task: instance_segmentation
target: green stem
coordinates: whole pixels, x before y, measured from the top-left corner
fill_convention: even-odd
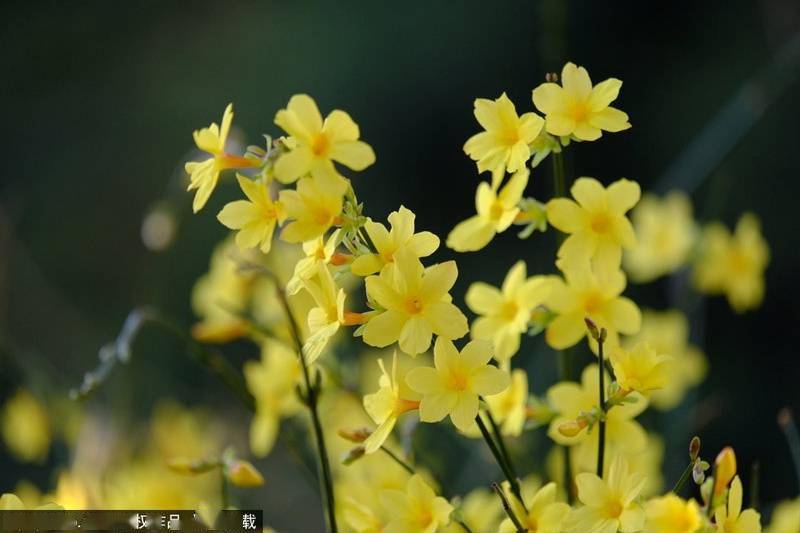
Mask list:
[[[551,154],[553,163],[554,191],[554,197],[562,197],[566,196],[566,190],[565,169],[563,152],[554,152]]]
[[[396,454],[390,450],[385,446],[381,446],[381,450],[386,454],[396,463],[409,473],[409,474],[414,475],[416,470],[412,467],[406,462]]]
[[[693,469],[694,463],[690,462],[684,470],[682,474],[671,491],[671,492],[675,494],[679,494],[679,492],[682,488],[690,476]]]
[[[524,533],[528,530],[523,527],[519,520],[515,514],[508,500],[501,487],[497,483],[493,483],[492,486],[493,489],[501,500],[503,508],[510,519],[514,525],[518,533]]]
[[[263,270],[272,278],[276,285],[276,291],[290,326],[290,332],[296,347],[301,365],[305,387],[304,396],[305,403],[309,410],[312,420],[312,425],[316,441],[319,461],[319,469],[321,473],[320,481],[326,498],[327,524],[329,533],[337,533],[338,529],[335,514],[335,503],[332,474],[323,432],[318,412],[318,405],[319,383],[313,385],[312,383],[306,359],[303,353],[303,346],[299,328],[292,313],[284,288],[275,275],[265,269]],[[319,382],[319,374],[317,374],[317,382]]]
[[[491,452],[502,471],[509,484],[511,491],[523,507],[525,506],[518,479],[512,473],[508,466],[505,462],[502,455],[490,434],[479,413],[475,420],[479,429]]]
[[[229,505],[229,494],[227,480],[225,474],[224,468],[220,468],[221,482],[220,488],[221,490],[221,505],[223,510],[228,509]]]
[[[796,480],[800,484],[800,435],[792,413],[788,408],[782,408],[778,415],[778,422],[784,433],[790,452],[795,470]]]
[[[501,453],[508,468],[514,479],[520,479],[511,459],[510,455],[505,444],[500,428],[496,422],[489,409],[486,409],[486,414],[493,432],[498,448]]]
[[[598,367],[599,381],[599,405],[604,415],[599,419],[598,443],[597,466],[597,477],[603,478],[606,430],[605,414],[606,410],[605,399],[604,368],[605,364],[604,353],[604,343],[602,338],[606,331],[603,330],[598,341],[598,351],[599,363]]]

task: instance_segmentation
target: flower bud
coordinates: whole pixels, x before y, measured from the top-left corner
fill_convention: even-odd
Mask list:
[[[167,467],[174,472],[183,475],[191,475],[202,474],[220,466],[220,462],[216,459],[212,460],[193,460],[183,457],[178,457],[167,460]]]
[[[358,446],[353,448],[346,454],[342,460],[342,464],[349,465],[353,463],[365,455],[366,451],[364,446]]]
[[[578,419],[565,422],[559,425],[558,428],[559,433],[566,437],[573,437],[579,434],[588,424],[585,418],[578,418]]]
[[[698,458],[700,450],[701,442],[698,436],[694,436],[691,440],[689,446],[689,456],[691,461],[695,461]]]
[[[734,450],[729,446],[722,449],[715,460],[715,470],[714,493],[719,495],[725,487],[729,484],[736,474],[737,468]]]
[[[353,428],[342,428],[338,430],[338,435],[344,439],[356,443],[362,443],[371,435],[372,431],[365,427],[352,429]]]
[[[600,339],[600,333],[598,328],[594,321],[587,317],[585,317],[584,320],[591,337],[597,341]]]
[[[264,483],[264,479],[260,472],[248,461],[236,460],[228,467],[227,476],[233,485],[245,488],[250,488],[259,486]]]

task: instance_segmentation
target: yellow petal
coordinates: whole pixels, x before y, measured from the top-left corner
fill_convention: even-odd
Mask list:
[[[607,195],[608,209],[614,213],[619,214],[623,214],[633,207],[639,200],[641,196],[641,189],[637,182],[629,180],[623,178],[611,184],[607,190]]]
[[[391,433],[392,430],[396,423],[397,418],[393,416],[390,416],[372,432],[372,433],[364,442],[365,450],[368,455],[380,449]]]
[[[492,357],[493,349],[492,345],[489,341],[483,340],[473,340],[465,345],[460,354],[462,365],[469,369],[477,369],[486,366]]]
[[[477,394],[462,393],[458,395],[458,399],[450,414],[452,422],[457,428],[463,432],[468,431],[474,423],[478,414],[479,402]]]
[[[305,94],[299,94],[291,97],[287,107],[288,111],[293,115],[292,128],[298,130],[308,136],[315,134],[321,131],[323,124],[322,117],[314,100],[309,96]],[[286,128],[281,124],[277,124],[294,136],[299,136],[296,132]]]
[[[601,111],[590,114],[588,118],[591,126],[610,132],[618,132],[631,128],[629,121],[628,115],[622,111],[612,107],[607,107]]]
[[[334,144],[344,141],[354,141],[358,139],[360,135],[359,127],[352,119],[348,113],[340,110],[333,110],[325,120],[322,129],[329,137],[330,141]]]
[[[576,121],[569,114],[558,112],[560,113],[552,113],[547,115],[545,127],[547,132],[553,135],[561,137],[571,135],[574,131],[576,127]]]
[[[362,141],[347,141],[343,142],[338,142],[332,146],[331,158],[353,170],[358,171],[363,170],[374,163],[376,159],[375,153],[369,145]]]
[[[510,383],[510,374],[488,364],[473,374],[471,380],[472,386],[472,390],[479,395],[487,396],[501,393],[509,387]]]
[[[587,108],[592,112],[600,111],[604,109],[617,98],[622,85],[622,81],[614,78],[610,78],[594,86],[587,103]]]
[[[312,159],[312,152],[307,146],[299,146],[293,150],[280,156],[275,165],[274,169],[276,179],[285,184],[292,183],[310,172]]]
[[[466,293],[465,300],[468,306],[473,312],[484,315],[496,313],[503,303],[502,293],[497,288],[482,282],[476,282],[471,285]]]
[[[241,200],[228,203],[223,208],[218,214],[217,217],[222,224],[230,229],[240,229],[251,222],[258,217],[258,210],[255,205],[247,201]]]
[[[466,335],[469,330],[467,319],[461,311],[453,303],[443,302],[432,303],[426,306],[424,311],[425,317],[433,332],[442,337],[449,339],[457,339]]]
[[[278,431],[278,418],[269,412],[257,414],[253,419],[250,430],[250,443],[251,451],[258,457],[263,457],[267,455],[273,447],[277,437]]]
[[[419,407],[420,421],[429,423],[439,422],[453,410],[458,402],[458,395],[451,392],[444,392],[442,393],[432,394],[423,396]]]
[[[577,231],[586,227],[587,223],[587,217],[586,213],[577,203],[570,199],[564,198],[556,198],[549,201],[546,205],[547,218],[549,223],[563,232],[568,233],[572,233]]]
[[[570,62],[563,67],[561,83],[565,91],[575,98],[580,101],[586,101],[590,96],[592,89],[592,83],[588,73],[584,67],[579,67]]]
[[[571,188],[571,194],[577,201],[580,206],[592,213],[601,212],[607,210],[606,191],[600,182],[594,178],[586,177],[580,177],[575,182]]]
[[[371,275],[377,272],[382,268],[384,264],[381,258],[375,254],[370,253],[362,255],[356,258],[351,265],[351,272],[356,275],[362,277]]]
[[[458,270],[455,261],[451,260],[428,267],[425,271],[420,290],[420,297],[426,302],[434,302],[439,300],[448,293],[455,283],[458,275]]]
[[[479,216],[474,216],[458,224],[448,235],[446,243],[448,247],[458,252],[476,251],[485,247],[492,239],[496,232],[493,224]]]
[[[419,316],[413,316],[406,321],[400,332],[398,342],[402,351],[412,356],[425,352],[430,346],[433,332],[429,321]]]
[[[429,367],[417,367],[410,370],[406,375],[405,379],[408,386],[413,390],[422,394],[428,394],[441,393],[446,391],[445,385],[440,373],[436,369]]]
[[[370,318],[365,327],[363,333],[364,342],[370,346],[381,347],[389,346],[398,340],[398,339],[408,317],[395,310],[389,310]]]
[[[563,88],[557,84],[553,83],[543,83],[533,90],[532,95],[532,99],[534,104],[539,111],[548,115],[552,113],[564,113],[566,110],[566,100]]]
[[[547,343],[554,349],[564,349],[574,345],[585,335],[585,325],[583,322],[583,317],[578,314],[564,314],[556,317],[548,326],[545,335]]]
[[[434,234],[430,232],[425,231],[413,235],[406,244],[410,252],[419,257],[426,257],[434,253],[439,246],[440,242],[438,237]]]

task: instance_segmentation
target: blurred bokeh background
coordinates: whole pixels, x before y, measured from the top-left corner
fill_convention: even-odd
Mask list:
[[[643,3],[546,0],[523,2],[135,2],[3,2],[0,35],[0,101],[4,117],[2,172],[0,176],[0,404],[22,384],[48,399],[63,398],[96,363],[98,348],[115,337],[129,310],[144,303],[159,308],[187,327],[194,321],[189,299],[193,282],[208,269],[209,251],[228,233],[210,214],[239,194],[232,180],[225,180],[202,216],[190,216],[191,195],[182,192],[183,164],[193,147],[191,131],[218,119],[227,102],[235,103],[237,138],[257,144],[262,134],[276,134],[273,115],[296,92],[313,94],[323,111],[345,108],[361,126],[362,137],[376,149],[377,163],[359,175],[355,186],[371,217],[383,218],[402,203],[416,212],[419,226],[442,235],[471,213],[478,175],[461,146],[478,129],[472,114],[472,100],[507,92],[519,110],[531,110],[530,90],[569,60],[587,67],[596,82],[612,76],[625,81],[618,105],[630,115],[633,129],[568,150],[568,176],[590,175],[607,182],[623,175],[659,192],[681,187],[691,194],[697,220],[721,219],[730,227],[747,209],[759,215],[772,252],[763,307],[741,316],[733,313],[723,298],[707,299],[692,315],[693,341],[704,349],[712,366],[708,379],[678,410],[647,420],[667,431],[666,479],[670,485],[683,467],[687,437],[699,434],[709,455],[728,443],[735,446],[746,483],[751,462],[760,460],[762,502],[798,495],[798,485],[775,413],[784,405],[800,409],[799,308],[797,206],[800,154],[797,145],[800,4],[791,0]],[[156,331],[144,334],[129,365],[117,370],[85,406],[134,439],[163,397],[172,397],[185,406],[211,409],[238,423],[242,433],[230,435],[244,453],[248,413],[212,378],[181,354],[182,344]],[[454,295],[459,304],[469,283],[480,279],[497,285],[516,258],[525,258],[531,273],[553,271],[554,233],[519,241],[511,231],[495,240],[484,253],[458,256],[460,276]],[[245,503],[266,508],[268,520],[278,528],[290,525],[280,506],[319,505],[314,494],[280,449],[258,464],[269,480],[261,491],[243,496]],[[21,464],[0,446],[0,492],[12,490],[23,477],[44,488],[53,485],[53,466],[67,461],[67,450],[56,446],[42,464]],[[151,250],[142,241],[142,224],[149,211],[167,204],[178,221],[174,242],[163,251]],[[542,393],[554,378],[555,356],[536,338],[525,342],[533,392]],[[628,292],[644,307],[676,307],[674,281],[665,280]],[[531,194],[542,199],[553,193],[548,161],[532,173]],[[228,355],[236,366],[256,355],[249,346],[233,346]],[[440,261],[456,255],[443,248],[434,258]]]

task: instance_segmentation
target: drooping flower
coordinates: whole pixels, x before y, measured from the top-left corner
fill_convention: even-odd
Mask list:
[[[547,343],[555,349],[563,349],[574,345],[587,334],[584,319],[588,316],[599,328],[605,328],[609,334],[605,345],[609,348],[618,344],[618,333],[629,335],[635,334],[639,330],[641,323],[641,313],[634,302],[621,295],[626,285],[625,274],[619,270],[594,273],[587,264],[564,271],[565,281],[555,278],[549,295],[545,302],[546,306],[557,315],[548,325],[545,336]]]
[[[185,163],[185,169],[190,175],[189,191],[197,189],[193,202],[193,212],[198,212],[205,204],[216,186],[221,172],[225,170],[239,168],[250,168],[258,166],[258,162],[248,158],[229,154],[225,152],[225,146],[233,117],[233,104],[228,104],[223,115],[221,126],[213,122],[209,127],[194,131],[193,136],[196,144],[199,149],[213,156],[201,162],[189,162]]]
[[[677,406],[689,389],[699,384],[704,379],[708,369],[708,364],[705,356],[696,346],[689,344],[689,326],[686,318],[680,311],[672,310],[661,312],[645,309],[642,314],[642,324],[639,332],[625,340],[623,347],[630,348],[644,341],[650,344],[657,353],[670,355],[671,361],[664,369],[666,376],[664,386],[650,395],[650,400],[654,407],[661,410],[668,410]]]
[[[662,388],[668,380],[668,368],[671,363],[671,357],[667,355],[658,353],[649,343],[643,342],[635,345],[630,349],[625,349],[619,346],[611,347],[609,359],[612,365],[616,379],[621,388],[626,391],[636,391],[646,395],[655,390]]]
[[[740,479],[737,475],[733,480],[728,496],[726,505],[720,505],[715,509],[714,516],[717,533],[761,533],[760,515],[755,509],[747,509],[742,512],[742,503],[743,493],[742,484]]]
[[[703,523],[697,503],[692,499],[687,501],[673,494],[669,494],[648,501],[645,506],[646,520],[644,533],[695,533],[700,529]]]
[[[622,82],[612,77],[593,87],[587,70],[570,62],[563,67],[561,77],[561,85],[554,83],[544,83],[533,90],[532,98],[535,105],[545,116],[545,128],[548,133],[561,137],[570,136],[583,141],[591,141],[601,138],[602,131],[613,132],[622,131],[631,127],[627,114],[609,105],[618,97]]]
[[[245,364],[244,373],[248,388],[255,398],[256,404],[256,413],[252,421],[250,431],[250,445],[252,453],[259,457],[266,456],[271,450],[277,438],[280,420],[285,417],[291,416],[298,412],[302,407],[295,393],[295,388],[301,375],[301,369],[297,354],[279,341],[267,340],[262,344],[261,361],[249,361]]]
[[[346,295],[344,289],[338,287],[327,265],[320,265],[317,269],[316,275],[309,279],[303,281],[304,288],[310,293],[316,304],[309,312],[308,317],[309,335],[304,344],[303,352],[308,364],[313,364],[342,325],[355,325],[362,322],[362,315],[345,311],[344,306]]]
[[[614,533],[618,531],[625,533],[639,532],[645,524],[645,513],[636,500],[644,484],[644,479],[640,474],[630,471],[626,460],[618,455],[611,464],[608,475],[605,480],[592,473],[579,473],[575,479],[578,490],[578,497],[583,506],[571,512],[566,529],[570,533],[594,532],[599,533]]]
[[[361,276],[367,276],[378,272],[386,265],[394,262],[394,255],[400,248],[405,248],[416,258],[426,257],[435,252],[439,245],[439,238],[432,233],[427,231],[415,233],[415,214],[402,205],[398,210],[391,213],[388,218],[391,228],[388,232],[383,224],[369,220],[365,223],[364,227],[376,249],[376,253],[367,253],[356,258],[351,266],[351,271],[355,274]]]
[[[496,234],[505,231],[514,221],[520,210],[518,206],[528,182],[529,171],[526,167],[511,176],[507,183],[501,189],[498,195],[487,182],[481,182],[476,193],[476,215],[456,225],[447,237],[447,246],[458,252],[475,251],[482,249],[493,239]]]
[[[570,508],[568,504],[556,501],[557,487],[555,483],[551,482],[539,489],[528,503],[527,510],[521,506],[516,498],[509,499],[513,511],[523,527],[529,532],[542,533],[561,533],[570,512]],[[505,518],[500,526],[499,533],[512,533],[517,531],[510,518]]]
[[[479,98],[474,101],[474,116],[485,130],[469,138],[464,146],[464,152],[477,162],[479,172],[490,171],[501,177],[505,171],[513,173],[523,169],[531,155],[530,144],[534,142],[544,126],[544,120],[532,111],[519,116],[512,101],[503,93],[497,100]],[[492,183],[495,190],[499,183]]]
[[[15,392],[6,402],[0,411],[0,430],[7,447],[18,460],[26,462],[42,463],[47,457],[51,442],[52,433],[50,417],[43,403],[27,389],[22,388]]]
[[[231,202],[225,205],[217,216],[218,220],[229,229],[238,230],[236,237],[236,244],[242,249],[259,247],[263,253],[268,253],[271,249],[273,233],[276,225],[283,222],[285,215],[281,204],[271,199],[268,189],[265,185],[252,180],[237,173],[237,179],[242,190],[248,199]]]
[[[636,246],[625,252],[623,263],[632,280],[639,283],[651,281],[659,277],[676,271],[685,264],[694,245],[698,233],[692,215],[692,207],[689,198],[682,191],[672,191],[661,199],[652,194],[645,194],[630,214],[636,237]]]
[[[547,203],[547,213],[550,224],[569,235],[558,250],[558,257],[570,266],[588,260],[593,260],[599,270],[612,270],[620,267],[623,248],[631,249],[637,244],[633,228],[624,214],[638,202],[640,195],[640,188],[637,183],[626,179],[621,179],[604,188],[600,182],[593,178],[583,177],[577,179],[571,189],[571,193],[575,200],[564,198],[554,198]]]
[[[508,272],[503,283],[501,290],[482,282],[473,283],[468,290],[465,298],[468,308],[481,316],[472,323],[471,333],[473,338],[493,341],[495,352],[494,356],[500,363],[505,363],[518,351],[520,344],[520,336],[527,331],[532,311],[544,302],[550,292],[551,276],[535,276],[527,279],[525,262],[519,260]]]
[[[381,371],[381,376],[379,380],[379,390],[374,393],[364,396],[363,403],[366,411],[372,419],[378,426],[364,442],[366,453],[372,453],[380,448],[386,440],[394,427],[399,416],[406,412],[419,408],[419,395],[405,383],[405,375],[397,376],[397,356],[395,352],[393,356],[391,374],[387,372],[382,359],[378,360]]]
[[[452,302],[449,293],[457,278],[458,270],[454,260],[424,268],[418,259],[405,250],[399,250],[395,255],[395,268],[384,268],[380,274],[366,278],[366,289],[368,297],[379,307],[379,312],[370,318],[363,330],[363,341],[372,346],[384,347],[398,341],[401,351],[413,356],[424,352],[429,348],[433,334],[449,339],[458,339],[468,332],[467,318]]]
[[[342,211],[344,190],[339,183],[313,178],[303,178],[298,182],[296,190],[284,189],[279,193],[279,201],[283,204],[287,219],[292,220],[281,230],[281,239],[290,243],[300,243],[314,239],[322,235],[337,222]]]
[[[769,262],[769,248],[761,233],[759,221],[753,213],[746,213],[740,218],[733,235],[721,224],[713,223],[705,228],[698,248],[700,252],[698,260],[694,266],[693,279],[695,285],[702,291],[709,294],[725,294],[732,308],[739,313],[758,307],[763,299],[764,291],[764,272]]]
[[[381,491],[380,496],[381,503],[390,517],[390,522],[383,528],[383,533],[433,533],[441,526],[446,525],[454,508],[447,500],[437,495],[420,475],[416,474],[409,479],[404,491],[393,489]]]
[[[597,364],[590,364],[582,371],[580,383],[565,381],[559,382],[548,389],[547,396],[548,402],[557,415],[551,420],[547,435],[557,443],[568,446],[578,445],[576,461],[580,464],[584,464],[583,455],[589,455],[596,462],[598,431],[580,430],[573,435],[565,435],[558,429],[564,423],[575,419],[582,413],[591,411],[599,403],[599,381]],[[629,455],[642,452],[647,444],[647,435],[641,425],[634,419],[647,408],[647,400],[637,393],[632,393],[637,401],[616,406],[606,412],[606,448]],[[611,383],[610,379],[607,375],[605,383]]]
[[[406,377],[406,381],[409,387],[422,395],[420,406],[420,419],[424,422],[437,422],[449,415],[454,425],[461,431],[468,431],[473,424],[478,413],[479,403],[479,396],[498,394],[507,388],[510,382],[508,374],[488,363],[492,356],[492,347],[488,341],[470,341],[460,353],[451,341],[439,337],[434,348],[434,367],[420,367],[410,370]]]
[[[303,281],[307,280],[314,276],[320,266],[329,264],[337,266],[346,263],[346,257],[336,253],[336,248],[340,242],[341,230],[336,230],[330,234],[326,240],[321,236],[303,243],[302,248],[306,256],[296,262],[293,274],[288,283],[286,289],[287,293],[291,295],[295,294],[303,287]]]
[[[290,135],[291,150],[280,157],[275,164],[275,178],[284,183],[291,183],[309,174],[316,178],[332,181],[342,181],[334,166],[334,161],[359,172],[375,162],[375,154],[369,145],[359,140],[360,132],[359,127],[345,111],[334,110],[323,120],[315,101],[309,95],[299,94],[291,97],[286,108],[278,111],[275,117],[275,123]]]

